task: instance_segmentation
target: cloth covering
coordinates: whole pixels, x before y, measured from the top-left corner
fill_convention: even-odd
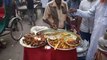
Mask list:
[[[77,54],[76,49],[67,51],[64,51],[51,49],[47,50],[43,48],[45,47],[42,47],[38,48],[24,48],[24,60],[77,60]]]

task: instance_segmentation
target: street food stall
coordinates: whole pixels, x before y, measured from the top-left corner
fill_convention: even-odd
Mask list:
[[[77,52],[76,50],[77,46],[81,45],[81,40],[80,36],[72,32],[67,31],[63,29],[59,29],[57,30],[51,29],[47,27],[43,26],[36,26],[31,28],[31,33],[25,34],[25,35],[20,41],[20,43],[23,47],[24,45],[24,60],[75,60],[79,59],[77,57]],[[35,29],[36,27],[36,31]]]

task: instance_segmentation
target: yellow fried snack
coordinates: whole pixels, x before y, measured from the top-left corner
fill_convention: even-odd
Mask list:
[[[75,35],[75,34],[67,32],[63,31],[65,32],[61,32],[57,31],[59,32],[52,32],[52,34],[48,33],[50,34],[46,34],[46,35],[48,39],[47,42],[48,40],[49,45],[51,45],[55,50],[58,49],[69,49],[67,50],[72,49],[78,46],[79,45],[79,41],[81,40],[77,40],[78,36]],[[54,38],[56,39],[51,39]]]

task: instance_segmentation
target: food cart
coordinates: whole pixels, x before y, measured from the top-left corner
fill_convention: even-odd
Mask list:
[[[77,52],[76,47],[80,45],[81,43],[80,37],[79,36],[77,40],[69,40],[71,39],[68,37],[72,36],[72,39],[73,39],[77,38],[76,34],[75,34],[71,32],[66,31],[66,30],[61,29],[55,30],[47,28],[49,27],[41,26],[36,26],[31,28],[31,32],[30,34],[26,34],[20,41],[20,43],[23,47],[24,45],[24,60],[77,60],[78,58],[77,59],[78,55],[78,50]],[[31,41],[29,40],[32,39]],[[45,33],[45,37],[44,35]],[[36,42],[35,40],[36,38]],[[62,39],[59,39],[60,38]],[[65,39],[66,38],[68,39]],[[64,39],[66,40],[63,40]]]

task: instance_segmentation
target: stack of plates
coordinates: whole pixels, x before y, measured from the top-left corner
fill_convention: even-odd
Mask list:
[[[82,57],[86,55],[89,45],[89,42],[85,40],[82,42],[82,46],[78,46],[77,49],[78,57]]]
[[[31,33],[35,33],[35,34],[40,31],[44,30],[49,29],[48,27],[44,26],[35,26],[33,27],[32,27],[30,31]]]

